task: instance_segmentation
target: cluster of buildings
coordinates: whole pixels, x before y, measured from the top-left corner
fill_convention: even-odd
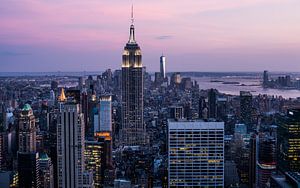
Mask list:
[[[166,74],[166,57],[160,56],[160,71],[152,75],[148,73],[142,63],[142,55],[141,50],[135,39],[135,29],[132,21],[129,39],[123,50],[121,70],[107,70],[100,75],[79,76],[13,77],[4,77],[0,79],[0,187],[49,188],[59,187],[74,188],[113,187],[117,188],[146,187],[296,187],[300,185],[300,99],[286,99],[275,96],[259,95],[255,96],[246,91],[241,91],[239,96],[224,94],[215,89],[201,90],[199,84],[189,77],[182,77],[180,72]],[[269,84],[269,79],[264,74],[264,83]]]
[[[265,70],[263,74],[263,83],[262,83],[264,88],[269,88],[286,89],[300,89],[300,80],[291,78],[291,75],[280,75],[276,78],[270,79],[269,76],[268,71]]]

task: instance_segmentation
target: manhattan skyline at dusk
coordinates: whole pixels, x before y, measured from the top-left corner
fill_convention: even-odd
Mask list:
[[[157,71],[159,67],[159,58],[162,53],[167,57],[167,71],[260,71],[266,69],[273,71],[300,71],[300,46],[299,27],[300,15],[298,9],[300,2],[293,0],[282,1],[278,0],[230,1],[184,1],[115,1],[110,2],[102,1],[29,1],[8,1],[2,0],[0,8],[0,54],[1,72],[96,71],[103,71],[108,68],[117,69],[121,64],[121,59],[119,55],[128,39],[130,18],[130,7],[134,4],[136,39],[141,46],[143,57],[143,64],[150,71]]]
[[[300,62],[300,21],[300,0],[205,0],[141,1],[116,0],[112,1],[88,0],[0,0],[0,188],[198,188],[279,188],[300,187]]]

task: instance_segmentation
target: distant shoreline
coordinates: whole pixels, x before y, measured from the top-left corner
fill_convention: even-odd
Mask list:
[[[36,76],[80,76],[97,75],[101,74],[105,71],[58,71],[56,72],[0,72],[0,77],[24,77],[29,76],[27,77]],[[227,72],[195,72],[187,71],[185,72],[180,72],[181,76],[183,77],[187,76],[194,77],[206,77],[206,76],[210,77],[235,76],[261,76],[263,72],[254,72],[256,71],[250,72],[246,72],[242,71],[238,72],[237,71]],[[290,74],[288,75],[300,76],[300,72],[270,72],[273,76]],[[175,72],[168,72],[167,75],[170,76]],[[149,73],[150,75],[154,75],[156,73],[150,71]]]

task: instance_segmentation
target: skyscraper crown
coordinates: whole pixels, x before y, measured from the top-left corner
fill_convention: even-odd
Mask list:
[[[133,44],[137,43],[136,42],[135,40],[134,25],[134,16],[133,11],[133,7],[132,5],[131,14],[131,19],[130,34],[128,43]]]

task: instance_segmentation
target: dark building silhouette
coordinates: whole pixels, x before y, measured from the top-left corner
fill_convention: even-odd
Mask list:
[[[39,174],[38,155],[37,153],[33,152],[29,153],[18,153],[18,173],[19,183],[19,187],[28,188],[38,188],[40,187]]]
[[[259,136],[258,153],[257,170],[257,186],[260,187],[267,187],[267,185],[270,180],[272,174],[275,173],[276,169],[276,142],[275,138],[267,135],[263,134]]]
[[[256,149],[256,145],[257,139],[256,140],[257,135],[256,134],[252,134],[250,139],[250,143],[249,148],[250,148],[249,165],[249,187],[251,188],[255,188],[256,186],[256,163],[257,159],[256,155],[257,155]]]
[[[263,74],[263,87],[267,87],[269,83],[268,71],[266,69]]]
[[[252,123],[252,94],[250,92],[244,91],[240,91],[240,110],[241,122],[245,124],[246,124],[248,132],[250,130],[253,130]]]
[[[181,106],[173,106],[169,107],[169,118],[172,119],[183,119],[184,117],[184,108]]]
[[[215,89],[210,89],[208,92],[208,118],[216,118],[217,116],[217,95],[218,91]]]

